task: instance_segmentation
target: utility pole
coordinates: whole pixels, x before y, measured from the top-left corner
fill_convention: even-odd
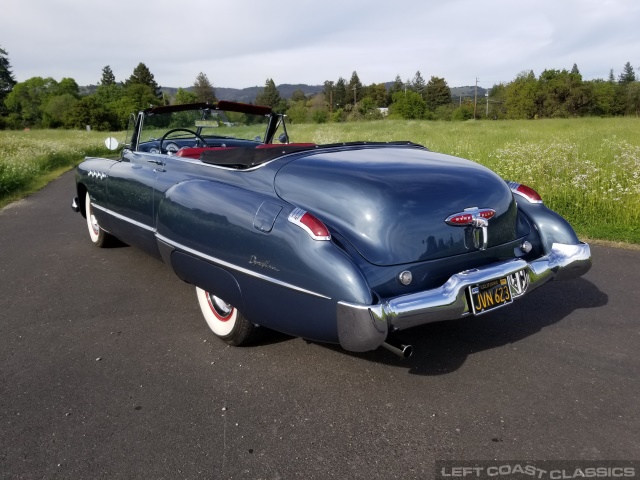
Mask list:
[[[474,120],[476,119],[477,105],[477,92],[478,82],[478,78],[476,77],[475,87],[474,100],[474,117],[473,115]]]
[[[356,90],[357,88],[355,84],[353,88],[354,92],[354,106],[355,106],[357,102],[356,97]]]
[[[333,95],[333,91],[331,88],[330,93],[330,114],[334,113],[333,112],[333,98],[332,100]]]
[[[489,112],[489,91],[486,91],[485,95],[486,99],[486,118],[488,118]]]

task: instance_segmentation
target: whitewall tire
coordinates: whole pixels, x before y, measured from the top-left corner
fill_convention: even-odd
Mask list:
[[[256,326],[247,320],[238,309],[227,303],[220,298],[196,286],[197,297],[203,315],[210,329],[216,336],[232,346],[242,346],[250,343],[254,336]]]
[[[111,235],[104,231],[100,226],[97,219],[94,214],[90,197],[88,191],[85,196],[85,215],[90,238],[94,245],[98,247],[105,247],[111,239]]]

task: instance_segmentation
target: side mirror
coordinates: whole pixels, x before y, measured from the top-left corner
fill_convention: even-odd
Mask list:
[[[112,150],[112,151],[117,149],[119,145],[119,143],[116,138],[110,137],[105,140],[105,145],[107,149]]]
[[[289,139],[287,134],[285,133],[281,133],[283,134],[279,135],[278,140],[281,142],[279,143],[287,144],[289,143]]]
[[[258,135],[259,136],[255,136],[254,140],[258,142],[262,142],[262,138]]]

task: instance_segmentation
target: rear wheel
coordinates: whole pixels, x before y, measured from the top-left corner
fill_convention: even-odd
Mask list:
[[[85,196],[85,214],[89,233],[91,240],[96,246],[101,248],[107,246],[113,237],[101,228],[93,212],[93,208],[88,191]]]
[[[210,329],[216,336],[230,345],[235,346],[243,346],[249,344],[255,336],[256,326],[246,319],[238,309],[227,303],[220,298],[200,288],[196,287],[197,296],[201,310]]]

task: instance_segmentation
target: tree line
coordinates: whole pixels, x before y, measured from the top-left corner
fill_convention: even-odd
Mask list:
[[[617,79],[612,68],[608,78],[584,81],[575,63],[571,70],[544,70],[537,78],[532,71],[522,71],[512,82],[494,86],[489,93],[489,101],[495,104],[492,111],[495,118],[523,119],[589,116],[607,116],[630,115],[638,116],[640,112],[640,83],[636,78],[634,67],[627,61]]]
[[[383,83],[363,85],[355,70],[348,81],[342,77],[325,81],[321,93],[309,96],[297,89],[289,99],[282,98],[273,79],[268,78],[254,103],[271,107],[277,112],[287,114],[293,123],[358,121],[391,118],[439,120],[465,120],[473,118],[504,119],[523,119],[592,116],[640,115],[640,83],[636,78],[634,69],[628,61],[617,79],[610,70],[609,78],[585,81],[574,63],[571,70],[544,70],[537,78],[532,71],[523,71],[511,82],[493,85],[485,98],[452,98],[451,91],[445,79],[433,75],[427,82],[418,70],[413,78],[403,81],[399,74],[389,86]],[[60,82],[50,78],[34,77],[22,82],[15,82],[6,50],[0,49],[0,129],[47,128],[84,128],[88,125],[97,130],[113,131],[126,129],[131,114],[149,106],[217,101],[215,89],[205,73],[199,73],[190,89],[179,88],[173,97],[163,93],[147,66],[141,62],[125,81],[117,82],[110,66],[105,66],[95,92],[81,95],[80,88],[73,78],[63,78]]]
[[[0,68],[0,128],[20,129],[27,128],[55,128],[84,129],[88,125],[97,130],[113,131],[126,129],[131,114],[152,105],[167,105],[171,103],[212,102],[217,101],[213,87],[204,73],[200,73],[196,79],[191,92],[179,88],[175,98],[170,98],[162,92],[153,75],[144,63],[140,63],[124,82],[117,82],[110,66],[105,66],[102,71],[102,75],[95,92],[87,95],[81,95],[80,88],[73,78],[64,78],[59,82],[51,78],[34,77],[18,84],[14,79],[4,50],[0,49]]]

